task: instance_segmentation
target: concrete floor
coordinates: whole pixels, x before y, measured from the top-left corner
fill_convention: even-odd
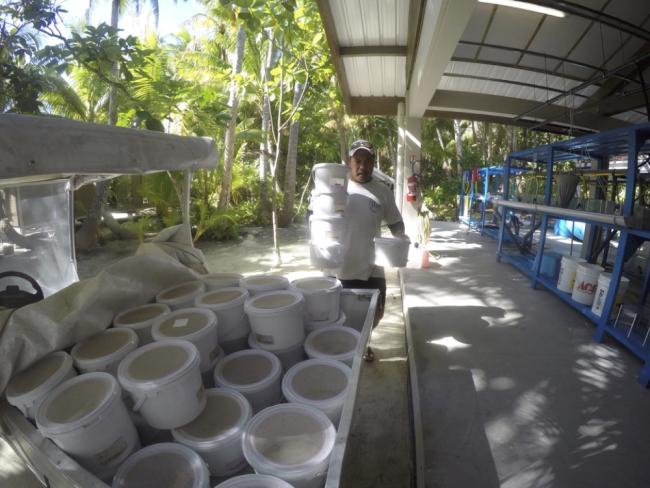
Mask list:
[[[650,486],[648,443],[650,436],[650,392],[635,382],[642,363],[611,339],[599,344],[592,341],[594,325],[547,291],[530,289],[529,280],[512,266],[495,262],[496,242],[459,228],[457,224],[433,223],[431,248],[440,255],[429,270],[409,269],[402,270],[403,301],[408,312],[409,362],[417,388],[420,424],[416,446],[423,454],[417,466],[419,486],[440,488],[459,487],[637,488]]]

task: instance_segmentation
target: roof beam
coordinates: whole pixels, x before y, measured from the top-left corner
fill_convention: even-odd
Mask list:
[[[459,57],[453,56],[450,61],[454,62],[458,62],[478,64],[514,69],[525,71],[528,71],[540,74],[557,76],[569,80],[580,82],[586,81],[586,79],[571,75],[557,72],[546,71],[542,69],[529,66],[515,65],[507,63],[492,61],[479,60],[472,58]]]
[[[339,46],[339,54],[341,57],[356,56],[366,57],[383,56],[407,56],[407,46]]]
[[[410,0],[409,3],[408,31],[407,36],[406,74],[406,87],[408,88],[410,84],[414,65],[415,57],[418,48],[424,13],[426,4],[426,0]]]
[[[403,97],[351,97],[350,114],[355,115],[396,115],[398,104],[405,101]]]

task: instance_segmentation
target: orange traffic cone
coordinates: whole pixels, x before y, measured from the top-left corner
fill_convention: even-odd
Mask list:
[[[422,246],[421,249],[421,259],[420,268],[423,269],[428,269],[430,266],[429,256],[429,252],[426,246]]]

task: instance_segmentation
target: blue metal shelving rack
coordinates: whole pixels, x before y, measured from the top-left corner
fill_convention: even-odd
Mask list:
[[[545,191],[543,205],[551,205],[554,164],[568,161],[595,160],[600,170],[606,168],[610,159],[616,156],[627,156],[626,191],[622,214],[627,225],[633,215],[635,191],[639,168],[650,159],[650,123],[630,126],[597,134],[584,136],[511,153],[506,160],[504,179],[504,195],[510,195],[510,179],[513,162],[522,161],[546,165]],[[643,344],[643,338],[633,333],[629,335],[620,328],[616,328],[610,318],[623,269],[624,260],[631,236],[637,236],[645,240],[650,240],[650,231],[624,226],[610,226],[585,218],[574,219],[619,231],[618,248],[613,268],[611,281],[601,317],[594,315],[589,307],[573,301],[570,294],[558,290],[554,282],[539,273],[541,265],[549,217],[561,216],[550,211],[543,213],[537,250],[533,261],[523,256],[506,253],[503,249],[506,212],[511,212],[505,201],[498,235],[497,260],[509,262],[531,277],[531,287],[535,288],[540,284],[597,324],[593,339],[599,342],[608,334],[645,362],[638,379],[646,387],[650,382],[650,344]],[[650,287],[650,265],[646,271],[640,298],[640,307],[644,303]]]

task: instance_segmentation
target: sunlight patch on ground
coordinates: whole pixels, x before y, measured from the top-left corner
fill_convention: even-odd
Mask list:
[[[445,347],[448,352],[452,352],[458,349],[465,349],[471,347],[471,344],[464,343],[456,339],[452,336],[448,336],[443,338],[427,341],[427,343],[435,345],[439,345]]]

